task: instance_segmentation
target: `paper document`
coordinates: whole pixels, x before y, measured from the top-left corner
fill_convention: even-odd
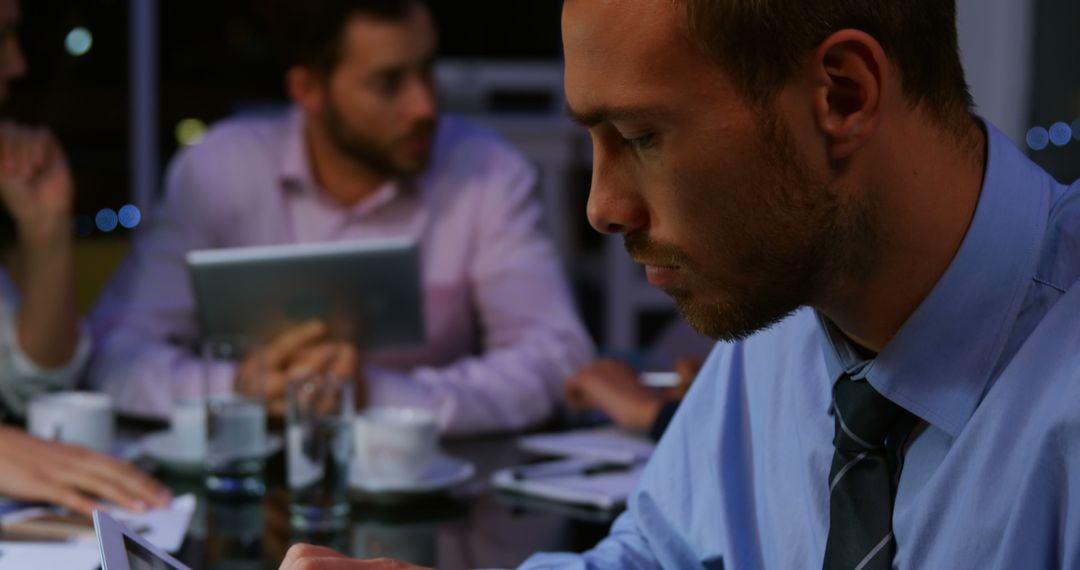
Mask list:
[[[518,440],[520,448],[535,453],[560,457],[576,457],[631,464],[646,461],[655,449],[655,444],[646,438],[611,427],[603,427],[555,433],[524,436]]]
[[[191,494],[175,497],[167,508],[149,510],[142,513],[138,513],[116,508],[112,509],[109,514],[124,525],[136,530],[151,543],[158,547],[171,553],[175,553],[180,549],[194,513],[196,505],[195,496]]]
[[[100,566],[100,555],[97,543],[94,539],[82,539],[75,542],[62,544],[38,543],[0,543],[0,570],[54,569],[75,570],[97,570]]]
[[[66,570],[94,570],[100,567],[100,554],[92,524],[85,529],[72,527],[69,523],[56,528],[69,530],[70,540],[51,542],[5,542],[0,539],[0,570],[25,570],[29,568],[62,568]],[[148,541],[165,550],[175,553],[182,544],[196,506],[195,495],[187,494],[173,499],[169,507],[137,513],[114,507],[110,513],[125,525],[138,530]],[[34,520],[51,520],[41,516],[64,512],[56,507],[40,507],[34,506],[0,516],[0,526],[18,527],[18,523]]]
[[[492,483],[497,488],[556,501],[608,510],[623,506],[635,487],[643,469],[643,464],[623,465],[593,460],[571,458],[500,470],[493,474]]]

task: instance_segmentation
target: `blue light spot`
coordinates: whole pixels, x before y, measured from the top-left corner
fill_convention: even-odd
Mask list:
[[[83,27],[76,27],[69,32],[65,38],[65,47],[69,54],[76,57],[82,56],[89,52],[93,44],[93,37],[89,30]]]
[[[106,233],[114,231],[118,224],[118,216],[114,210],[107,208],[103,208],[96,214],[95,221],[96,225],[99,230]]]
[[[93,233],[95,225],[93,220],[88,215],[80,214],[75,217],[74,224],[75,235],[80,238],[88,237]]]
[[[133,205],[129,204],[120,208],[118,217],[119,219],[119,224],[125,228],[132,229],[139,225],[141,218],[141,214],[138,208]]]
[[[1066,122],[1057,122],[1050,127],[1049,132],[1050,141],[1055,145],[1060,147],[1066,145],[1072,137],[1072,129]]]
[[[1039,151],[1043,150],[1049,145],[1049,133],[1044,127],[1034,127],[1028,131],[1026,139],[1028,145],[1032,150]]]

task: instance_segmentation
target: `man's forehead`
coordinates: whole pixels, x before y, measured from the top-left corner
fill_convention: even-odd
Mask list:
[[[563,35],[566,46],[588,52],[618,48],[625,50],[645,50],[674,43],[676,39],[676,15],[674,3],[670,0],[566,0],[563,9]]]
[[[678,16],[673,0],[568,0],[564,3],[563,22],[567,100],[573,115],[580,120],[598,112],[625,109],[635,112],[651,106],[650,101],[669,103],[675,94],[688,99],[701,85],[714,84],[712,76],[719,73],[719,69],[688,41],[679,27]]]
[[[375,18],[364,15],[354,15],[345,26],[344,41],[344,58],[371,68],[393,67],[423,61],[435,55],[438,41],[434,25],[426,8],[418,4],[407,16],[400,20]]]

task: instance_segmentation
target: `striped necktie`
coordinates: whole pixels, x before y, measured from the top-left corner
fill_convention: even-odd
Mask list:
[[[892,531],[892,516],[900,463],[898,440],[904,439],[914,424],[916,417],[879,394],[866,380],[853,380],[845,374],[834,386],[834,391],[835,451],[830,474],[830,525],[823,568],[827,570],[889,570],[896,551],[896,543]]]

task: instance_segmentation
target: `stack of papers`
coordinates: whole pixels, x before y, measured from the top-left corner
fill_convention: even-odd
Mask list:
[[[625,465],[577,458],[571,458],[496,471],[492,479],[494,486],[500,489],[534,496],[556,501],[608,510],[619,508],[625,504],[640,477],[644,464]]]
[[[620,508],[624,505],[635,487],[646,462],[655,448],[654,443],[642,437],[609,427],[546,434],[532,435],[519,439],[519,446],[529,452],[564,458],[542,463],[500,470],[493,474],[492,481],[496,488],[555,501],[605,510]]]
[[[644,437],[628,433],[612,426],[555,433],[525,436],[519,439],[519,447],[534,453],[559,457],[574,457],[600,460],[617,463],[632,464],[647,461],[655,448],[655,444]]]

